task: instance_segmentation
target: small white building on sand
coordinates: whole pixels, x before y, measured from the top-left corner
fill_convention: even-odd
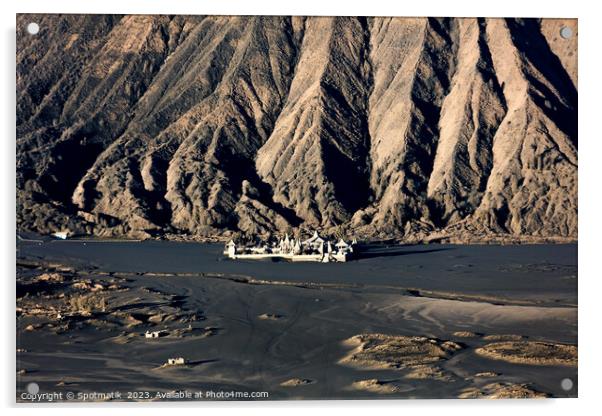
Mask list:
[[[310,238],[303,240],[296,238],[290,238],[288,234],[271,244],[267,243],[251,246],[240,245],[231,240],[226,243],[223,254],[232,259],[258,259],[279,258],[295,262],[305,261],[316,262],[344,262],[350,259],[354,252],[355,239],[350,244],[341,239],[334,243],[325,238],[320,236],[316,230]]]
[[[65,240],[69,237],[70,233],[68,230],[63,230],[61,231],[57,231],[51,235],[59,239]]]
[[[166,365],[172,366],[175,365],[184,365],[186,364],[186,360],[182,357],[177,357],[175,358],[168,358]]]
[[[163,336],[167,335],[167,331],[163,330],[155,331],[151,331],[147,330],[144,335],[145,335],[145,338],[159,338]]]

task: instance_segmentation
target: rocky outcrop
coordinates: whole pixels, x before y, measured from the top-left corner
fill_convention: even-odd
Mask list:
[[[49,232],[62,228],[100,235],[189,235],[198,238],[235,232],[261,234],[298,228],[342,229],[367,238],[425,238],[430,235],[487,238],[493,234],[519,238],[577,238],[577,28],[575,20],[309,17],[19,15],[17,21],[17,218],[19,229]],[[27,34],[24,29],[32,19],[40,23],[42,36]],[[559,36],[562,27],[572,28],[572,38]]]

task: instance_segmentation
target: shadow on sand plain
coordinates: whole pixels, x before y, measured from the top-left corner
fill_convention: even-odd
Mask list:
[[[454,250],[454,248],[445,247],[447,248],[436,248],[421,250],[407,250],[399,248],[392,249],[386,250],[388,249],[372,250],[368,249],[364,251],[359,251],[356,256],[356,260],[368,259],[373,258],[384,257],[388,257],[410,255],[415,255],[432,253],[441,251]]]

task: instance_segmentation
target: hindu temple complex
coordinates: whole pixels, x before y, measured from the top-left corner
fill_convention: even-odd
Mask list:
[[[326,263],[331,262],[344,262],[353,257],[356,241],[347,242],[342,239],[336,241],[330,240],[319,235],[317,231],[314,231],[313,235],[309,238],[305,240],[298,238],[291,238],[288,234],[274,242],[266,242],[262,244],[250,245],[237,244],[235,241],[231,240],[225,245],[224,255],[232,259],[261,259],[278,258],[295,262],[301,261],[320,262]]]

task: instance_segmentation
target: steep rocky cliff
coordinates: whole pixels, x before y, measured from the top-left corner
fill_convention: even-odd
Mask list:
[[[17,24],[17,220],[19,229],[45,233],[61,229],[106,236],[222,236],[233,232],[264,233],[300,228],[344,232],[366,238],[427,238],[435,236],[463,241],[503,236],[516,239],[553,238],[577,239],[577,24],[576,20],[409,18],[50,15],[18,15]],[[42,27],[38,35],[29,35],[24,28],[33,20]],[[559,35],[564,26],[573,29],[570,39]]]

